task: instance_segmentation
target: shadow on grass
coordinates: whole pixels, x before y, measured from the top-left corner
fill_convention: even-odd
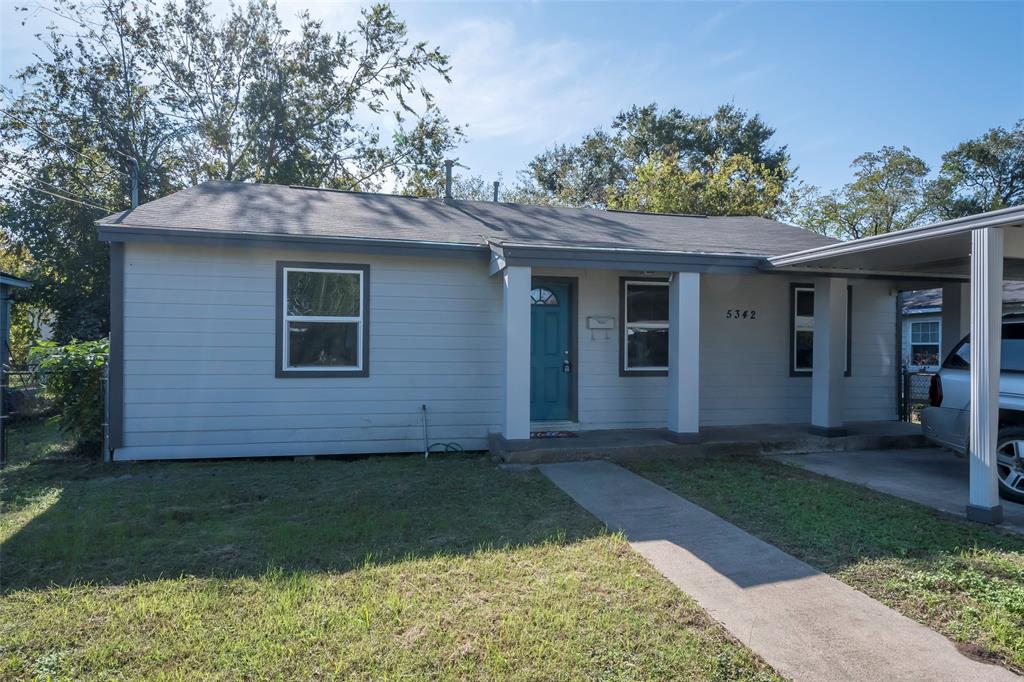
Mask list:
[[[467,554],[481,548],[576,540],[604,533],[604,528],[536,472],[512,473],[498,470],[484,457],[423,458],[418,456],[383,456],[357,460],[180,462],[124,465],[42,460],[8,468],[2,475],[5,501],[0,586],[2,592],[87,582],[113,584],[187,575],[208,576],[264,575],[268,570],[345,571],[368,562],[380,563],[439,554]]]
[[[834,572],[869,559],[932,559],[957,555],[967,550],[987,550],[1024,552],[1024,538],[958,519],[924,506],[863,487],[756,456],[691,457],[631,464],[629,468],[826,572]]]

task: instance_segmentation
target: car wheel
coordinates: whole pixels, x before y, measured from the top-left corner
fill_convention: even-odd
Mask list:
[[[1024,502],[1024,428],[1013,428],[1000,431],[997,450],[997,469],[1000,492],[1003,497],[1020,502]]]

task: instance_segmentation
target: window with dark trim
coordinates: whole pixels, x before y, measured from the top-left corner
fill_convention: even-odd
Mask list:
[[[369,301],[369,265],[320,263],[278,262],[276,292],[277,322],[275,339],[276,359],[276,376],[281,377],[368,377]]]
[[[813,369],[814,307],[814,286],[810,284],[792,284],[790,296],[790,372],[792,376],[811,376]],[[853,295],[852,286],[847,286],[846,332],[846,358],[844,376],[852,376],[852,317]]]
[[[667,281],[638,278],[620,278],[620,376],[667,376],[668,369],[669,313],[669,285]]]

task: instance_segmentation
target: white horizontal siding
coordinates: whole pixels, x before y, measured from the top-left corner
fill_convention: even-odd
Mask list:
[[[700,334],[700,424],[723,425],[810,422],[811,378],[790,376],[790,286],[793,281],[809,282],[813,279],[775,275],[736,275],[704,274],[701,279],[701,329],[692,331]],[[621,428],[665,428],[667,418],[667,379],[663,377],[623,377],[619,375],[619,278],[639,273],[580,270],[538,270],[533,274],[577,277],[579,284],[578,354],[580,427],[590,429]],[[847,421],[892,419],[895,415],[895,381],[893,355],[895,340],[895,300],[885,283],[851,279],[854,289],[852,375],[844,380]],[[615,329],[606,332],[586,329],[587,316],[607,316],[615,319]],[[726,319],[726,310],[756,310],[756,319]]]
[[[197,247],[129,244],[126,250],[125,299],[125,441],[117,459],[136,459],[366,453],[422,450],[422,405],[427,404],[431,441],[456,441],[468,449],[486,449],[487,434],[499,428],[501,413],[502,343],[500,282],[488,276],[486,263],[457,259],[417,258],[283,251],[267,248],[201,249]],[[369,378],[275,378],[276,261],[370,264],[370,307]]]
[[[125,446],[116,455],[122,459],[371,453],[417,451],[422,448],[421,404],[429,407],[431,441],[455,441],[470,449],[485,449],[487,433],[501,429],[504,331],[502,325],[500,278],[489,277],[485,263],[453,259],[344,255],[236,248],[214,250],[160,245],[130,245],[126,248],[125,307]],[[810,413],[810,378],[789,376],[789,277],[773,275],[703,275],[701,291],[701,370],[701,425],[808,422]],[[275,378],[275,263],[279,260],[370,264],[369,378]],[[630,273],[558,270],[533,273],[578,277],[578,420],[583,428],[663,428],[666,422],[667,378],[619,376],[619,277]],[[885,283],[854,280],[853,376],[844,380],[846,420],[890,419],[895,411],[895,301]],[[616,329],[591,331],[585,327],[587,316],[614,317]],[[726,319],[728,309],[757,310],[756,320]]]

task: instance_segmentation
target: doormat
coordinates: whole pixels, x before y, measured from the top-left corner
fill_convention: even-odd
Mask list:
[[[530,438],[542,439],[563,438],[573,438],[578,437],[578,433],[567,431],[539,431],[530,433]]]

